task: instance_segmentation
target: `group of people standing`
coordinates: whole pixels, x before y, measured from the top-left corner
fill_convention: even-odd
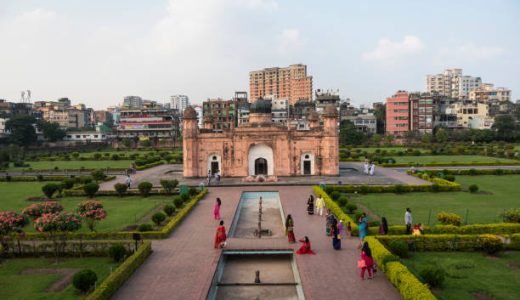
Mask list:
[[[218,171],[213,174],[212,174],[211,170],[208,170],[207,179],[207,185],[209,186],[211,185],[211,181],[214,176],[215,180],[215,181],[217,185],[220,183],[221,175],[220,176],[220,171]]]
[[[373,161],[371,161],[365,160],[364,165],[364,174],[367,175],[373,176],[375,172],[375,165]]]

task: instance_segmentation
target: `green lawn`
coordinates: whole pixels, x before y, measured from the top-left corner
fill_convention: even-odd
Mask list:
[[[432,225],[437,223],[436,214],[442,211],[457,213],[464,219],[468,211],[468,223],[491,223],[502,222],[500,215],[505,209],[516,208],[520,207],[520,175],[496,176],[491,175],[487,176],[456,176],[456,180],[466,186],[477,183],[481,192],[477,194],[472,194],[468,192],[416,193],[395,194],[391,193],[359,195],[353,198],[354,202],[363,205],[375,215],[380,217],[385,216],[390,225],[404,225],[404,216],[405,208],[411,208],[414,223],[428,224]],[[429,218],[430,210],[432,216]]]
[[[357,148],[353,148],[349,151],[353,152],[357,152],[358,149],[362,152],[366,151],[368,153],[373,153],[378,149],[381,151],[385,150],[389,153],[392,152],[396,153],[400,151],[405,152],[409,148],[405,147],[355,147]],[[412,148],[414,151],[417,150],[421,151],[421,153],[425,153],[430,151],[427,149],[416,148]],[[341,149],[345,149],[347,148],[343,148]]]
[[[447,273],[442,289],[433,289],[434,294],[440,299],[452,299],[456,300],[471,299],[518,299],[520,292],[520,252],[508,252],[501,254],[498,258],[492,257],[488,257],[481,253],[473,253],[451,252],[447,253],[439,252],[425,252],[421,253],[414,253],[411,259],[402,260],[416,275],[426,265],[430,263],[436,263],[444,269]],[[481,298],[475,297],[477,294]],[[489,298],[484,298],[485,294]]]
[[[507,162],[515,163],[519,161],[514,160],[502,158],[490,157],[474,155],[437,155],[435,156],[392,156],[396,161],[396,163],[453,163],[471,163],[475,162],[484,163]]]
[[[79,169],[82,167],[89,169],[114,168],[129,168],[133,162],[132,160],[119,160],[115,161],[109,160],[102,161],[30,161],[26,162],[31,166],[20,168],[10,167],[9,170],[20,170],[32,168],[34,170],[52,170],[57,166],[60,170],[71,169]]]
[[[153,154],[151,155],[158,153],[157,151],[150,151],[128,150],[122,151],[110,150],[112,151],[107,151],[81,152],[79,153],[79,157],[92,158],[96,152],[97,153],[98,153],[105,157],[106,155],[110,156],[113,154],[117,154],[121,156],[123,154],[127,157],[128,157],[133,154],[136,154],[142,157],[148,154]],[[166,151],[173,155],[178,154],[182,154],[182,150],[175,150],[171,151]],[[167,150],[161,150],[158,152],[164,152]],[[72,157],[71,155],[71,159],[73,159]]]
[[[90,269],[96,273],[98,278],[98,286],[110,273],[110,267],[116,268],[117,266],[110,258],[89,257],[87,258],[61,258],[57,266],[54,259],[30,258],[10,259],[4,260],[0,266],[0,299],[81,299],[85,297],[80,295],[71,284],[60,292],[45,292],[45,289],[55,282],[63,277],[63,275],[54,274],[24,275],[20,274],[23,270],[35,268],[44,268],[48,269],[59,268]]]
[[[134,224],[140,224],[140,220],[150,211],[164,202],[173,200],[173,196],[151,196],[147,198],[143,198],[138,196],[122,197],[95,197],[96,200],[102,201],[107,212],[107,218],[97,224],[96,231],[117,231]],[[3,193],[0,201],[0,211],[9,210],[19,212],[32,203],[25,200],[32,196],[42,196],[41,187],[46,183],[32,182],[16,182],[10,183],[0,182],[0,191]],[[85,197],[70,197],[66,198],[57,199],[64,207],[65,211],[74,211],[80,202],[87,199]],[[35,232],[34,228],[31,224],[25,228],[27,232]],[[80,231],[88,231],[85,225]]]

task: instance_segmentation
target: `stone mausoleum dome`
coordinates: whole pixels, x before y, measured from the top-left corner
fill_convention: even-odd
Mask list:
[[[269,114],[271,114],[272,110],[272,106],[271,101],[266,100],[262,98],[258,98],[250,107],[250,113]]]
[[[310,112],[307,118],[309,122],[310,121],[319,121],[319,114],[315,111],[314,110]]]
[[[183,115],[183,119],[197,119],[197,114],[194,108],[190,106],[188,106],[184,111]]]

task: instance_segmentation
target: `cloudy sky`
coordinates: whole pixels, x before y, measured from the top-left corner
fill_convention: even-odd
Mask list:
[[[194,103],[199,103],[209,97],[231,98],[235,90],[248,90],[248,72],[260,68],[301,63],[307,64],[309,74],[314,76],[314,89],[339,89],[342,97],[351,99],[357,104],[380,101],[399,89],[416,91],[425,89],[425,75],[451,67],[463,68],[465,74],[482,77],[483,81],[511,88],[515,100],[520,98],[520,1],[461,1],[447,0],[425,1],[313,1],[291,0],[90,0],[0,0],[0,98],[16,102],[20,97],[20,91],[30,89],[34,100],[54,100],[60,97],[67,97],[99,109],[120,103],[125,95],[137,95],[164,103],[173,94],[187,94]]]

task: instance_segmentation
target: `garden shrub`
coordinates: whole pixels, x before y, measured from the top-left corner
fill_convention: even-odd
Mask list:
[[[62,182],[64,186],[65,189],[69,189],[73,188],[74,184],[75,184],[75,180],[71,178],[69,178],[62,181]]]
[[[121,197],[126,193],[128,188],[127,184],[121,183],[116,183],[114,186],[114,188],[118,195]]]
[[[435,183],[431,185],[432,192],[436,192],[434,193],[440,192],[441,188],[439,184]]]
[[[189,200],[190,196],[188,193],[183,193],[185,194],[180,195],[180,199],[184,202],[187,202]]]
[[[330,195],[330,196],[332,199],[332,200],[336,201],[340,198],[341,194],[339,191],[333,191]]]
[[[104,170],[95,170],[91,172],[91,174],[92,178],[96,181],[103,181],[106,177],[106,176],[103,171]]]
[[[97,183],[93,182],[90,183],[86,184],[85,184],[83,188],[83,189],[85,193],[89,198],[93,198],[96,193],[97,193],[99,189],[99,185]]]
[[[37,180],[39,181],[43,181],[44,177],[43,179],[43,175],[39,174],[37,176]]]
[[[152,183],[145,181],[138,183],[138,189],[142,196],[144,197],[148,197],[149,194],[152,189],[153,186]]]
[[[152,217],[152,221],[158,226],[166,219],[166,215],[165,214],[161,212],[156,212]]]
[[[166,192],[166,193],[170,194],[175,189],[178,184],[178,180],[174,179],[175,180],[160,180],[160,183],[163,188]]]
[[[117,161],[115,160],[119,160],[120,156],[117,154],[112,154],[111,159],[112,160]]]
[[[405,192],[405,188],[402,184],[399,184],[395,185],[395,193],[397,194],[401,194]]]
[[[362,185],[361,187],[360,185],[359,191],[360,193],[365,194],[369,193],[370,192],[370,188],[368,186],[364,185]]]
[[[393,240],[388,244],[388,248],[389,247],[391,252],[401,258],[405,258],[409,257],[409,252],[408,245],[405,241],[399,240]]]
[[[176,196],[173,201],[174,205],[178,208],[182,207],[183,202],[184,202],[181,196]]]
[[[192,197],[198,194],[199,193],[197,189],[198,188],[192,187],[190,187],[188,193],[190,197]]]
[[[168,204],[169,205],[165,205],[164,209],[163,207],[163,211],[164,211],[166,215],[171,216],[174,214],[176,209],[174,205]]]
[[[498,236],[491,234],[483,234],[478,236],[478,242],[480,246],[480,249],[491,255],[495,254],[503,249],[503,245],[502,241]]]
[[[87,184],[92,182],[93,180],[91,176],[81,176],[76,179],[80,182],[79,183],[83,184]]]
[[[141,232],[153,231],[153,226],[151,224],[145,223],[144,224],[140,224],[138,227],[138,231]]]
[[[479,189],[478,185],[474,184],[473,184],[469,186],[469,191],[472,193],[477,193]]]
[[[451,182],[454,182],[455,180],[455,176],[453,175],[447,175],[446,174],[445,179]]]
[[[109,256],[116,262],[120,262],[127,254],[127,251],[125,247],[121,244],[115,244],[111,246],[108,251]]]
[[[460,226],[462,221],[462,218],[458,215],[454,213],[443,212],[439,212],[436,217],[439,222],[444,225],[451,225]]]
[[[73,283],[74,287],[84,293],[88,292],[94,285],[97,280],[97,276],[95,272],[91,270],[87,269],[84,269],[74,274],[73,279]]]
[[[477,175],[477,170],[473,168],[472,168],[468,171],[468,175],[473,176]]]
[[[510,209],[501,214],[500,216],[503,218],[504,222],[513,223],[520,223],[520,209],[518,208],[513,208],[515,209]]]
[[[53,183],[48,183],[41,187],[43,193],[44,193],[47,198],[52,198],[52,197],[57,190],[58,192],[58,188],[57,184]]]
[[[348,200],[346,196],[342,195],[337,201],[337,202],[340,207],[344,207],[348,202]]]
[[[423,282],[434,288],[438,288],[442,287],[443,281],[444,283],[446,273],[442,268],[437,265],[433,264],[427,264],[419,273],[419,274],[423,280]]]
[[[345,210],[346,208],[347,213],[352,214],[357,210],[357,205],[353,203],[349,203],[345,205]]]
[[[102,157],[103,156],[99,153],[95,153],[93,156],[94,159],[97,160],[101,159]]]

